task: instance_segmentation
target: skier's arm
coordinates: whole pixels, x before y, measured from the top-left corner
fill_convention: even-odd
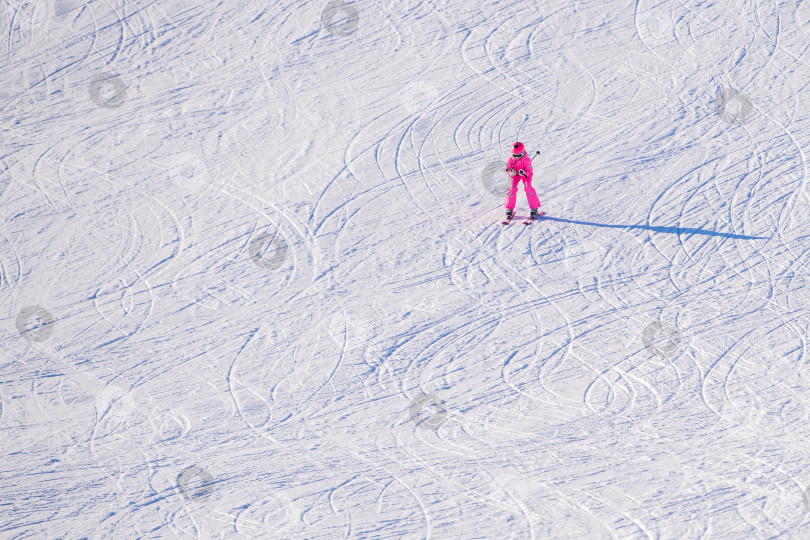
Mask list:
[[[509,176],[515,176],[517,173],[515,166],[514,160],[511,159],[507,161],[507,165],[506,169],[505,169]]]
[[[533,174],[533,170],[531,160],[524,158],[527,163],[522,163],[523,166],[519,169],[518,174],[522,177],[527,178],[531,178]]]

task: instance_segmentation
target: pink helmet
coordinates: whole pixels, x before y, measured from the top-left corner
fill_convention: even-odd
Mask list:
[[[520,142],[516,142],[512,145],[512,149],[511,147],[513,157],[517,158],[521,157],[525,154],[525,150],[524,145]]]

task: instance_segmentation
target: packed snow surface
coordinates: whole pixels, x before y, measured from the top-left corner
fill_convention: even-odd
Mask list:
[[[806,353],[810,312],[810,198],[806,152],[810,143],[810,0],[374,1],[4,0],[0,7],[0,538],[667,538],[810,538],[810,364]],[[504,164],[513,141],[521,140],[534,158],[534,184],[547,215],[536,223],[503,225]],[[529,210],[521,188],[516,215],[524,219]]]

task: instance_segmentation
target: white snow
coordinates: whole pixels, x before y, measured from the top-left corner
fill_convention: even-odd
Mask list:
[[[810,1],[418,1],[373,2],[128,0],[5,0],[0,8],[0,355],[0,538],[810,538],[810,372],[806,352],[810,310],[810,232],[806,150],[810,141]],[[536,152],[534,183],[548,217],[536,224],[500,226],[505,176],[498,171],[514,139]],[[529,213],[521,190],[516,214]]]

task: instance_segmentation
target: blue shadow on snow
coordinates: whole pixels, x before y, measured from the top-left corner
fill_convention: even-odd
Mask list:
[[[694,228],[669,227],[663,226],[635,225],[626,225],[608,224],[567,219],[550,216],[543,216],[542,221],[553,221],[591,226],[599,227],[625,229],[638,229],[661,233],[680,234],[693,234],[720,237],[731,239],[751,240],[760,239],[767,239],[767,237],[761,237],[741,235]]]

